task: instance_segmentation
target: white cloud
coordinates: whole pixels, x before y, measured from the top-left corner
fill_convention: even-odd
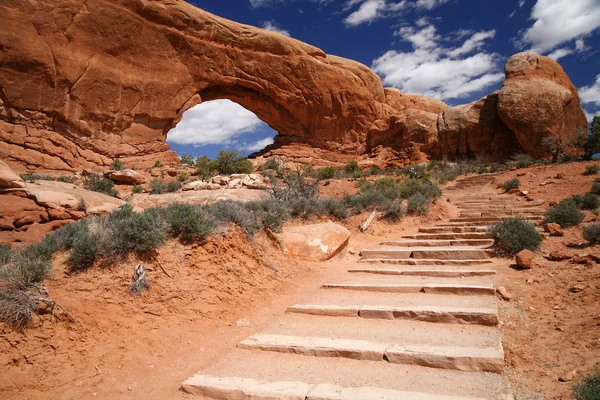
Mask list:
[[[525,5],[525,0],[519,0],[518,4],[520,9],[521,8]]]
[[[251,7],[255,8],[266,7],[270,7],[278,3],[291,2],[295,0],[249,0]],[[334,1],[335,0],[310,0],[311,2],[326,5]]]
[[[590,47],[586,45],[584,40],[580,38],[576,40],[575,45],[576,45],[576,49],[578,52],[590,50]]]
[[[563,44],[590,34],[600,27],[600,1],[596,0],[537,0],[532,10],[530,18],[536,22],[523,32],[518,42],[522,47],[531,46],[531,50],[540,53],[548,52]]]
[[[566,48],[560,48],[547,55],[549,57],[556,61],[563,57],[571,54],[575,52],[574,51],[570,49]]]
[[[499,59],[497,55],[479,51],[486,41],[495,36],[495,31],[484,31],[474,33],[459,46],[455,48],[446,48],[438,43],[440,39],[434,26],[430,25],[420,30],[412,28],[402,28],[397,32],[404,40],[413,43],[413,52],[405,52],[389,51],[377,59],[373,61],[372,67],[383,79],[384,84],[395,87],[405,92],[434,97],[443,100],[464,97],[482,90],[504,79],[504,74],[500,72]],[[473,54],[465,58],[459,57]],[[465,36],[455,34],[456,37]]]
[[[514,10],[509,14],[509,18],[513,18],[515,15],[517,10],[516,9]]]
[[[183,145],[191,145],[198,146],[212,144],[227,144],[231,143],[232,139],[242,134],[251,132],[256,130],[264,124],[256,115],[237,104],[229,100],[217,100],[203,103],[191,108],[185,112],[181,121],[168,134],[167,142]]]
[[[268,137],[248,144],[244,143],[240,145],[238,149],[243,151],[254,152],[258,151],[263,150],[266,146],[274,143],[274,139],[272,137]]]
[[[276,21],[265,21],[262,26],[262,28],[271,31],[276,32],[289,37],[290,35],[289,31],[283,29],[278,25]]]
[[[588,86],[584,86],[578,89],[581,102],[587,105],[594,105],[600,108],[600,75],[596,75],[596,80],[593,84]]]
[[[347,26],[354,27],[364,23],[370,23],[380,18],[391,17],[408,10],[431,10],[439,6],[448,2],[450,0],[405,0],[392,2],[388,0],[347,0],[343,11],[347,11],[360,4],[357,10],[351,13],[344,21]],[[424,21],[423,17],[420,21]]]

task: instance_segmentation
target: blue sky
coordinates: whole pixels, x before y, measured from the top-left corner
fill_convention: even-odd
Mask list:
[[[380,75],[386,87],[396,87],[404,92],[436,97],[451,105],[466,103],[475,100],[500,88],[504,77],[503,66],[508,57],[519,51],[532,50],[558,60],[580,92],[580,97],[589,119],[594,115],[600,115],[600,0],[188,0],[194,5],[217,15],[238,22],[276,31],[320,48],[327,53],[356,60],[370,67]],[[213,158],[220,149],[237,149],[247,154],[262,149],[277,133],[251,113],[227,99],[201,104],[187,111],[178,126],[169,132],[167,142],[180,154],[207,155]]]

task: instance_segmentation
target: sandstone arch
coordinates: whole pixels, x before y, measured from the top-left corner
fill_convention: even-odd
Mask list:
[[[0,5],[5,25],[0,32],[0,156],[18,170],[24,167],[57,170],[77,170],[83,167],[103,167],[119,156],[133,166],[149,166],[158,158],[166,162],[177,160],[165,143],[167,133],[180,119],[185,110],[202,101],[226,98],[237,102],[254,113],[278,132],[274,148],[295,142],[347,155],[385,154],[403,163],[423,159],[428,154],[440,154],[437,117],[447,106],[442,102],[383,88],[380,78],[363,64],[327,54],[315,47],[275,33],[225,20],[179,0],[55,0],[43,1],[4,0]],[[537,135],[561,135],[572,126],[585,126],[585,116],[571,88],[561,91],[560,103],[547,108],[558,112],[568,109],[558,122],[535,123],[522,117],[536,105],[531,96],[519,96],[519,87],[526,87],[523,76],[513,71],[524,63],[512,63],[506,96],[499,94],[500,116],[526,151],[536,151]],[[529,64],[552,65],[545,69],[556,75],[558,70],[564,77],[552,78],[535,69],[523,72],[541,79],[554,79],[552,87],[571,84],[559,65],[543,57],[531,56]],[[528,106],[519,110],[520,98]]]

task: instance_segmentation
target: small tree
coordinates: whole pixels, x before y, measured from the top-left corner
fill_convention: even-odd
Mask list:
[[[206,156],[198,157],[195,163],[196,171],[197,176],[204,180],[210,178],[213,174],[213,173],[217,168],[215,161],[212,160]]]
[[[563,143],[561,138],[552,136],[548,136],[542,140],[541,145],[544,151],[552,156],[552,163],[558,162],[559,158],[563,155],[567,145]]]
[[[183,164],[188,164],[186,165],[193,166],[194,164],[194,156],[193,156],[189,154],[184,154],[182,155],[181,155],[180,159]]]
[[[595,116],[592,121],[589,134],[583,130],[579,130],[577,134],[577,138],[570,144],[581,149],[584,151],[583,159],[590,160],[594,154],[600,152],[600,116]]]
[[[115,158],[113,161],[113,162],[110,167],[111,170],[114,170],[119,171],[124,169],[124,166],[122,162],[119,158]]]

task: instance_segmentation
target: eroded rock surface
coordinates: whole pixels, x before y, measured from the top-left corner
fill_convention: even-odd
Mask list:
[[[324,223],[289,227],[285,227],[278,237],[283,242],[285,250],[291,257],[309,261],[326,261],[333,257],[345,248],[351,234],[349,230],[342,226],[331,222]]]

